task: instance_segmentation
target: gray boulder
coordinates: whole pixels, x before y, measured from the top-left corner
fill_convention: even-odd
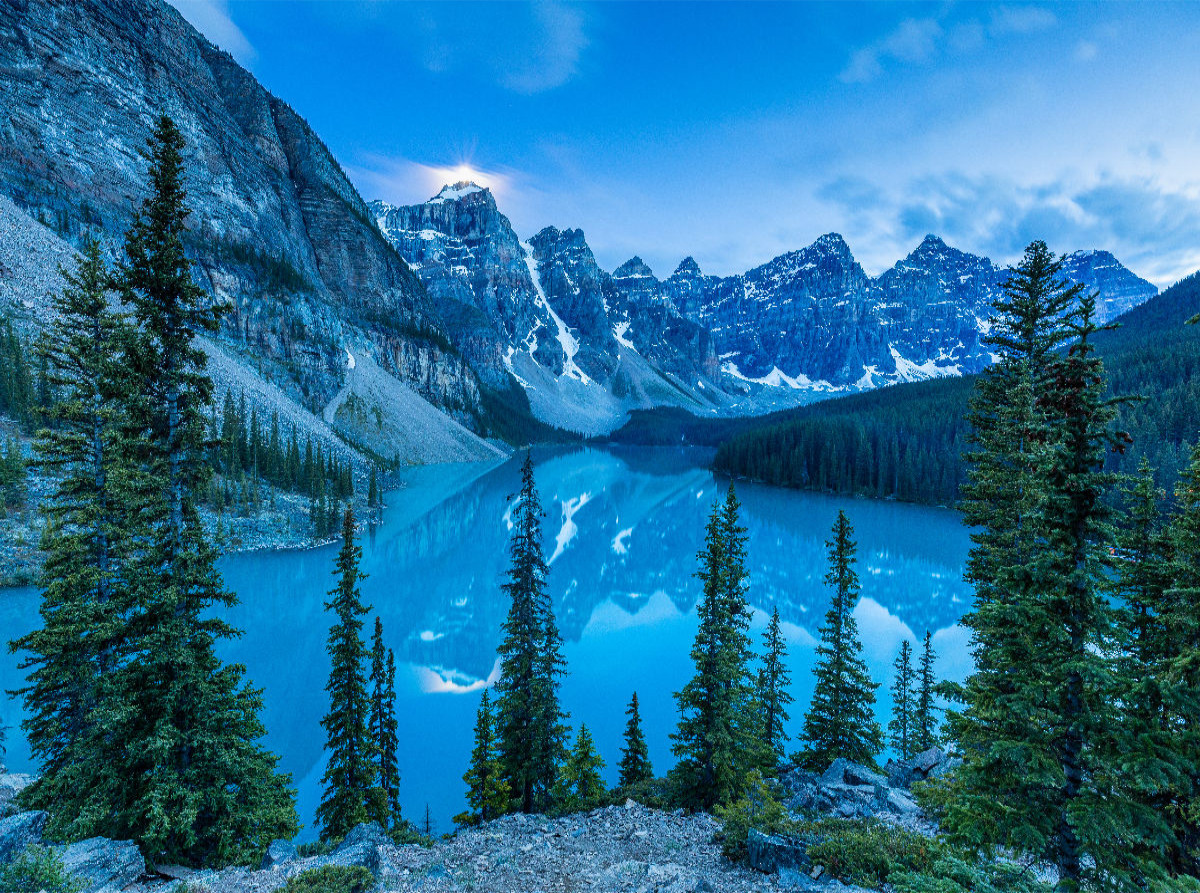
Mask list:
[[[0,768],[0,816],[4,816],[17,810],[15,800],[18,794],[34,781],[34,776],[20,773],[9,773]]]
[[[796,838],[767,834],[756,829],[750,829],[747,841],[747,861],[750,866],[764,873],[776,874],[784,870],[797,871],[807,871],[811,864],[807,854],[807,842]]]
[[[830,766],[822,776],[820,781],[824,785],[835,785],[868,786],[887,785],[888,779],[864,766],[842,758],[837,758]]]
[[[953,765],[957,765],[960,761],[951,759],[939,748],[935,746],[906,760],[899,761],[890,760],[885,768],[888,774],[888,782],[892,787],[907,788],[914,782],[940,776]]]
[[[385,830],[376,822],[358,824],[340,843],[330,858],[332,864],[350,867],[357,866],[366,868],[378,877],[382,865],[381,848],[390,847],[394,844]]]
[[[12,861],[28,846],[42,843],[42,834],[48,815],[43,811],[33,811],[20,813],[0,820],[0,864]]]
[[[260,866],[262,870],[268,870],[295,860],[299,856],[296,846],[289,841],[279,839],[272,842],[265,852]]]
[[[118,893],[138,879],[145,872],[145,862],[136,844],[131,841],[114,841],[103,838],[92,838],[67,846],[62,853],[62,862],[67,873],[86,883],[85,893]]]

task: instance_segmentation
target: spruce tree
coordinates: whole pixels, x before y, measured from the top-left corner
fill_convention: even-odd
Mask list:
[[[293,835],[298,827],[289,777],[276,773],[277,758],[262,749],[261,692],[247,685],[241,665],[222,663],[216,655],[216,644],[239,634],[218,615],[237,603],[216,570],[216,553],[202,527],[197,505],[212,477],[204,429],[214,390],[197,337],[214,331],[224,307],[211,302],[193,279],[185,251],[187,208],[183,177],[183,138],[170,118],[161,117],[149,142],[150,190],[126,235],[124,256],[114,280],[137,329],[122,357],[127,377],[121,417],[123,534],[127,542],[125,576],[130,608],[113,640],[117,666],[103,682],[105,772],[93,780],[91,806],[75,825],[74,832],[137,840],[148,857],[157,862],[216,865],[255,860],[272,839]]]
[[[474,735],[474,744],[469,768],[462,778],[468,787],[467,799],[469,807],[467,811],[455,817],[454,821],[459,824],[468,825],[491,821],[507,811],[509,800],[509,790],[503,776],[504,772],[495,731],[495,724],[488,689],[484,688],[477,713]]]
[[[638,697],[636,691],[632,695],[630,703],[626,711],[628,718],[624,735],[624,740],[619,768],[619,786],[624,787],[648,781],[653,778],[653,770],[650,762],[648,748],[641,726]]]
[[[376,617],[372,640],[370,673],[371,695],[368,725],[378,774],[378,784],[384,794],[382,798],[372,798],[371,805],[380,812],[370,817],[384,828],[398,827],[401,820],[399,805],[398,730],[395,709],[394,673],[394,654],[384,646],[382,620]]]
[[[833,530],[833,538],[826,543],[830,568],[824,580],[832,590],[833,598],[820,633],[821,642],[817,649],[816,683],[812,701],[804,721],[800,762],[812,771],[823,771],[838,757],[872,767],[876,765],[875,757],[883,747],[883,733],[874,715],[876,683],[872,681],[863,658],[856,620],[852,613],[858,598],[859,584],[854,567],[856,547],[851,526],[843,511],[839,511]]]
[[[127,321],[110,309],[108,273],[97,241],[88,239],[74,271],[63,269],[64,288],[53,299],[55,313],[38,349],[47,359],[47,373],[60,395],[35,445],[36,464],[58,480],[54,491],[42,506],[47,519],[41,546],[46,554],[40,628],[11,643],[11,650],[25,652],[20,667],[26,673],[27,685],[16,693],[23,696],[27,717],[22,725],[40,769],[39,777],[21,795],[25,806],[49,811],[49,833],[67,840],[81,835],[92,792],[91,778],[105,765],[104,738],[99,727],[103,706],[100,684],[116,666],[115,646],[127,604],[120,463],[123,453],[119,442],[124,383],[120,356],[130,332]]]
[[[941,798],[943,823],[954,839],[979,848],[1006,847],[1057,866],[1059,890],[1068,893],[1091,887],[1134,890],[1154,885],[1159,866],[1130,842],[1158,835],[1162,818],[1127,794],[1121,750],[1120,681],[1112,655],[1124,648],[1121,610],[1110,600],[1114,530],[1105,496],[1113,481],[1104,471],[1105,454],[1123,443],[1111,430],[1115,402],[1105,397],[1104,371],[1092,347],[1094,299],[1061,279],[1061,264],[1042,243],[1033,243],[1007,283],[990,340],[999,350],[995,373],[983,377],[972,403],[975,444],[963,517],[975,528],[968,574],[976,589],[975,606],[963,621],[973,634],[975,672],[951,692],[964,708],[947,714],[948,726],[964,760]]]
[[[596,751],[594,741],[586,725],[582,723],[574,744],[560,773],[558,799],[560,807],[568,811],[583,811],[592,809],[601,803],[606,792],[600,772],[605,764]]]
[[[327,647],[331,660],[331,671],[326,689],[330,698],[329,710],[321,721],[327,735],[328,763],[322,780],[324,791],[317,813],[322,840],[338,841],[359,824],[386,815],[386,796],[382,788],[369,726],[370,700],[364,670],[366,647],[362,637],[363,618],[370,609],[361,600],[359,581],[364,577],[359,568],[362,550],[355,542],[355,527],[352,509],[347,508],[343,517],[342,544],[336,563],[337,586],[330,591],[326,609],[334,613],[335,621],[329,632]]]
[[[784,758],[788,736],[784,727],[789,718],[787,707],[794,700],[788,690],[791,680],[787,663],[786,643],[783,637],[779,612],[776,605],[763,638],[764,651],[756,685],[756,701],[762,719],[759,734],[762,747],[768,759],[767,771],[772,773]]]
[[[705,544],[698,556],[700,567],[696,574],[704,589],[697,607],[699,625],[691,653],[696,673],[676,696],[680,717],[671,748],[678,761],[670,776],[681,800],[690,808],[706,810],[735,801],[741,792],[746,775],[756,761],[759,752],[754,746],[758,733],[749,673],[749,609],[746,599],[746,533],[739,520],[740,505],[732,484],[724,501],[715,503],[706,530]]]
[[[503,627],[504,637],[499,648],[501,664],[497,725],[505,777],[518,809],[528,813],[548,808],[565,750],[566,728],[558,694],[565,665],[546,580],[548,569],[542,546],[541,521],[543,514],[534,478],[532,459],[528,453],[522,467],[522,485],[514,516],[508,577],[502,587],[510,599],[509,611]]]
[[[915,713],[914,674],[912,663],[912,647],[906,638],[901,643],[900,651],[894,664],[895,674],[891,691],[892,699],[892,718],[888,725],[889,741],[902,760],[906,760],[918,751],[917,741],[918,737]]]
[[[934,669],[936,657],[932,644],[932,633],[926,630],[917,677],[917,689],[913,717],[914,753],[922,753],[939,744],[940,738],[938,733],[939,723],[935,698],[937,682]]]

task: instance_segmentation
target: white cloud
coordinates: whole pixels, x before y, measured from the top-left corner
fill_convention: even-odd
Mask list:
[[[561,86],[576,74],[581,54],[588,44],[582,12],[577,8],[547,0],[534,5],[534,16],[539,32],[531,55],[520,65],[505,73],[501,82],[516,93],[533,94]]]
[[[1004,6],[993,10],[986,22],[974,18],[948,24],[948,32],[937,18],[906,19],[882,39],[854,51],[838,78],[847,83],[868,83],[883,74],[889,63],[915,65],[931,61],[945,48],[958,53],[972,52],[984,47],[988,38],[997,39],[1012,35],[1025,35],[1051,28],[1058,22],[1052,12],[1042,8],[1030,6]]]
[[[926,19],[906,19],[891,33],[875,44],[858,50],[852,55],[849,63],[839,76],[846,83],[865,83],[882,74],[885,62],[891,60],[908,63],[918,63],[929,59],[936,52],[938,40],[943,36],[943,29],[936,20]]]
[[[432,165],[401,158],[394,158],[376,154],[367,154],[357,164],[347,165],[347,173],[366,200],[381,199],[396,204],[413,204],[422,202],[435,195],[443,186],[464,180],[469,180],[491,189],[499,204],[513,195],[513,173],[482,169],[464,161],[457,165]]]
[[[242,65],[249,68],[257,58],[256,51],[244,34],[233,21],[229,11],[228,0],[168,0],[184,17],[192,25],[214,44],[230,53]]]
[[[1098,48],[1095,42],[1085,40],[1081,40],[1077,45],[1074,53],[1075,57],[1078,61],[1089,61],[1095,58],[1098,53]]]

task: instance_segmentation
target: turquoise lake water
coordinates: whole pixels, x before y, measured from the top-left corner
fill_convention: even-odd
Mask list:
[[[660,774],[672,765],[669,736],[677,717],[672,696],[690,676],[689,650],[695,631],[696,557],[711,504],[727,487],[683,452],[667,449],[585,450],[535,453],[537,481],[546,511],[545,542],[555,603],[570,671],[561,691],[573,725],[587,723],[614,780],[630,692],[638,691],[652,761]],[[508,602],[499,587],[507,562],[508,518],[519,483],[519,460],[501,463],[420,467],[402,473],[403,487],[389,494],[382,522],[363,533],[364,599],[383,620],[387,642],[396,652],[402,798],[407,816],[417,820],[429,803],[437,830],[450,830],[450,817],[463,808],[463,783],[480,689],[497,673],[495,651]],[[838,509],[843,507],[856,531],[862,595],[856,613],[869,665],[878,683],[881,719],[890,707],[886,692],[899,642],[933,632],[940,676],[959,679],[970,669],[966,633],[956,623],[969,606],[972,591],[961,579],[969,541],[956,512],[894,503],[831,497],[746,484],[738,487],[749,537],[750,586],[756,646],[772,608],[778,605],[788,642],[794,701],[789,731],[797,733],[810,693],[815,640],[827,606],[825,543]],[[226,582],[242,601],[228,616],[246,635],[223,648],[225,657],[244,663],[253,682],[264,689],[267,746],[282,756],[282,768],[293,775],[307,839],[320,791],[329,618],[322,607],[333,578],[335,545],[318,549],[232,556],[221,563]],[[0,626],[4,640],[21,634],[37,621],[37,592],[18,588],[0,592]],[[19,730],[19,704],[0,693],[0,721],[10,728],[6,762],[12,770],[29,771],[29,754]],[[18,686],[17,657],[0,653],[0,691]]]

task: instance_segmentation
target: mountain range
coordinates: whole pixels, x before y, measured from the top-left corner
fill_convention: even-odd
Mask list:
[[[661,280],[636,256],[609,273],[599,267],[581,229],[548,227],[522,240],[485,187],[453,183],[424,203],[400,206],[364,201],[332,154],[304,119],[160,0],[15,0],[0,5],[0,99],[8,115],[0,136],[0,306],[26,332],[46,323],[50,271],[89,233],[99,234],[113,257],[143,189],[145,140],[157,114],[171,114],[187,139],[187,182],[192,210],[190,250],[199,282],[232,309],[209,348],[219,388],[236,390],[364,459],[431,462],[496,456],[498,439],[521,443],[560,428],[592,436],[612,431],[635,409],[668,406],[712,417],[750,414],[898,382],[977,371],[991,359],[981,341],[1004,271],[989,260],[956,250],[932,235],[881,277],[868,276],[836,233],[737,276],[706,276],[690,257]],[[1105,251],[1068,254],[1064,275],[1099,291],[1103,318],[1111,318],[1157,293]]]

